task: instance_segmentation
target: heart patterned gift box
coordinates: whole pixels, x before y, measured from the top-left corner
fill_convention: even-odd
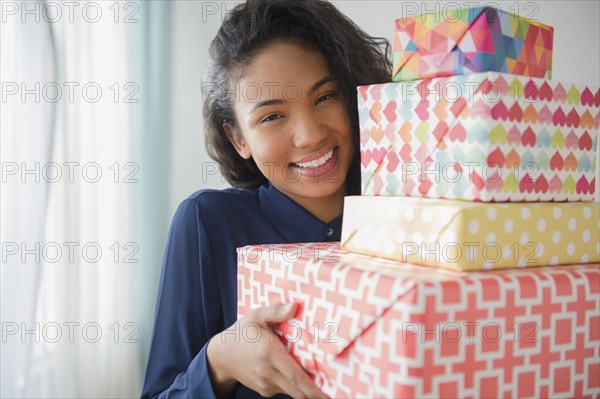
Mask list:
[[[362,190],[363,195],[396,195],[492,202],[519,201],[590,201],[594,199],[596,180],[596,154],[600,116],[600,89],[588,86],[492,72],[409,82],[387,83],[358,87],[358,108],[360,127]]]

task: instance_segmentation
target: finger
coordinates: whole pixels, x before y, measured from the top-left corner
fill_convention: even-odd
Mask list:
[[[271,305],[271,306],[260,308],[257,311],[257,321],[262,323],[269,324],[279,323],[288,320],[292,318],[296,312],[297,304],[292,302],[293,303]]]
[[[309,397],[297,386],[296,381],[290,379],[277,370],[276,370],[272,378],[273,383],[278,386],[282,393],[284,393],[294,398],[305,398]]]
[[[310,376],[302,367],[285,349],[282,344],[283,351],[278,351],[273,358],[273,365],[284,378],[287,382],[287,384],[295,387],[302,392],[303,396],[309,398],[319,398],[326,399],[328,398],[314,383]]]

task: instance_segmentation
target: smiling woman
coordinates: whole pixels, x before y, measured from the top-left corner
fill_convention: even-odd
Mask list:
[[[256,188],[265,183],[268,178],[260,171],[253,158],[242,159],[226,135],[224,121],[234,126],[239,115],[234,115],[234,105],[243,101],[251,103],[254,108],[261,104],[275,104],[279,99],[294,103],[307,95],[307,90],[300,87],[299,78],[303,76],[304,59],[292,66],[295,74],[289,73],[285,83],[280,82],[268,73],[285,71],[272,66],[262,72],[262,87],[259,82],[248,78],[249,64],[270,44],[283,41],[290,43],[294,42],[308,52],[320,52],[330,76],[320,76],[336,86],[335,95],[344,106],[350,124],[354,145],[358,144],[358,116],[356,112],[356,86],[369,81],[383,82],[389,80],[391,72],[388,42],[384,39],[372,38],[364,32],[353,22],[339,12],[336,6],[328,2],[303,1],[293,5],[286,1],[264,2],[258,9],[257,2],[250,1],[244,9],[237,7],[223,23],[216,38],[211,44],[212,65],[207,79],[211,88],[204,105],[205,134],[208,153],[219,164],[221,172],[232,186],[242,188]],[[360,189],[359,155],[354,153],[347,182],[348,192],[357,194]],[[274,98],[274,91],[279,89],[280,99]],[[323,94],[326,87],[322,87],[319,94]],[[252,23],[246,26],[241,24]]]
[[[328,222],[340,214],[346,189],[345,180],[355,151],[353,143],[349,118],[339,92],[337,81],[331,74],[324,58],[319,51],[305,48],[299,43],[278,41],[270,45],[258,55],[240,76],[239,82],[242,87],[251,83],[257,84],[259,88],[257,102],[242,100],[234,104],[235,121],[227,122],[224,127],[227,134],[240,156],[245,159],[252,158],[260,171],[270,182],[277,189],[323,221]],[[299,93],[292,98],[286,95],[284,88],[295,84]],[[274,90],[268,90],[267,85],[273,85]]]
[[[297,307],[293,304],[283,304],[258,309],[237,320],[237,248],[245,245],[326,241],[339,241],[344,195],[359,193],[358,124],[356,110],[356,85],[388,81],[391,71],[387,41],[370,38],[330,3],[318,0],[287,1],[277,0],[252,0],[237,7],[227,16],[211,46],[212,65],[211,80],[217,82],[204,105],[207,148],[233,189],[198,191],[181,203],[174,217],[163,262],[150,353],[142,397],[247,397],[271,396],[281,393],[296,397],[324,397],[301,367],[287,352],[282,342],[273,336],[272,325],[292,318]],[[249,328],[258,332],[250,337],[244,336]]]

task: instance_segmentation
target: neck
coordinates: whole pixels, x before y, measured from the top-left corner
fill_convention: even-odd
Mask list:
[[[344,199],[346,192],[345,186],[343,186],[337,191],[328,197],[314,198],[307,197],[293,198],[292,199],[320,220],[326,223],[330,223],[334,219],[343,213],[343,209]]]

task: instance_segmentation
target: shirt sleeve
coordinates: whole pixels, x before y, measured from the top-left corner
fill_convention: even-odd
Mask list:
[[[222,313],[215,281],[213,259],[209,251],[203,251],[203,243],[209,242],[206,231],[201,220],[197,203],[190,198],[180,204],[174,216],[169,233],[161,271],[154,318],[154,324],[149,355],[141,398],[216,398],[208,370],[206,351],[208,341],[214,334],[222,329]]]

